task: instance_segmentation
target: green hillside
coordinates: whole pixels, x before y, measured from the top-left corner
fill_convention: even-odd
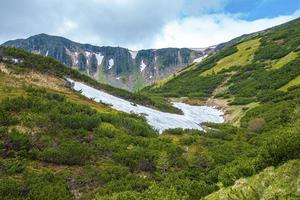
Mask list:
[[[300,59],[298,55],[300,40],[300,19],[291,22],[263,32],[259,34],[254,34],[252,38],[248,37],[237,44],[230,46],[211,56],[196,66],[190,66],[191,70],[186,70],[169,80],[158,86],[149,87],[144,90],[144,93],[158,94],[167,97],[173,97],[206,98],[210,97],[217,88],[226,80],[228,80],[225,85],[227,89],[217,96],[228,99],[234,103],[242,103],[260,101],[260,94],[267,96],[279,94],[278,89],[284,86],[294,79],[300,74],[299,65]]]
[[[139,93],[134,94],[99,83],[51,59],[14,49],[0,49],[0,196],[2,200],[54,199],[139,200],[199,200],[204,198],[211,199],[242,199],[246,194],[253,199],[260,199],[266,195],[266,199],[297,199],[299,195],[299,187],[300,131],[300,90],[298,79],[300,72],[300,60],[298,53],[300,42],[300,20],[296,20],[284,25],[256,34],[222,50],[197,65],[185,70],[157,87],[149,87]],[[166,110],[178,111],[166,103],[171,98],[184,98],[187,102],[206,103],[219,101],[224,103],[228,117],[232,117],[232,121],[223,124],[203,123],[205,131],[176,129],[167,130],[160,135],[148,125],[144,117],[118,112],[105,105],[93,101],[72,90],[64,80],[66,76],[86,83],[120,97],[139,103]],[[263,180],[266,184],[261,186]]]
[[[241,200],[254,199],[283,199],[296,200],[300,198],[299,184],[300,176],[300,160],[292,160],[281,166],[277,168],[271,167],[266,169],[262,172],[250,178],[246,179],[242,179],[238,180],[234,186],[227,188],[221,190],[206,197],[205,200],[226,200],[237,199]]]

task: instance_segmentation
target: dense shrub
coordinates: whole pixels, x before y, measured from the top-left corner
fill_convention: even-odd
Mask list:
[[[266,122],[265,121],[263,118],[257,118],[250,120],[248,123],[248,129],[254,132],[260,132],[262,131],[264,127]]]
[[[49,162],[60,164],[68,164],[70,165],[83,164],[89,159],[92,154],[92,152],[91,148],[87,145],[72,141],[66,141],[61,144],[57,147],[53,147],[47,148],[41,152],[39,154],[39,158],[44,161]]]
[[[259,156],[260,162],[260,166],[263,168],[267,166],[276,166],[283,163],[288,160],[295,159],[299,159],[300,157],[300,137],[299,130],[294,131],[288,130],[279,130],[279,131],[271,135],[264,143],[260,150]]]

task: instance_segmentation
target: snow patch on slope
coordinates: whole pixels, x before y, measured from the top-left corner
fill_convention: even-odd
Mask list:
[[[140,69],[141,72],[145,70],[144,69],[148,66],[144,63],[143,59],[141,62]]]
[[[135,59],[138,53],[138,51],[129,51],[129,52],[131,55],[132,59]]]
[[[103,57],[101,53],[96,53],[95,55],[99,66],[100,65],[101,65],[104,58],[104,55]]]
[[[197,58],[192,62],[195,63],[199,63],[200,62],[208,56],[209,55],[206,55],[202,56],[198,58]]]
[[[85,51],[85,54],[88,58],[91,54],[91,52]]]
[[[114,60],[113,59],[109,59],[109,64],[108,69],[111,69],[114,65]]]
[[[83,95],[89,98],[93,99],[98,102],[100,101],[104,103],[112,105],[114,109],[128,113],[132,112],[137,114],[141,114],[145,116],[149,124],[160,132],[160,133],[164,130],[171,128],[196,129],[202,130],[201,123],[206,122],[223,123],[224,121],[222,115],[225,114],[221,111],[210,107],[204,106],[193,106],[182,103],[173,103],[173,105],[183,111],[184,115],[181,115],[163,112],[143,106],[139,105],[135,105],[132,103],[123,99],[116,97],[99,90],[93,88],[82,83],[78,82],[69,79],[67,80],[74,84],[73,88],[77,91],[81,91]]]

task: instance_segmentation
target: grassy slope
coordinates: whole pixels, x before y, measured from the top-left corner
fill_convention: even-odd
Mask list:
[[[106,106],[102,105],[84,97],[78,93],[76,93],[69,89],[64,86],[64,80],[60,78],[53,76],[44,74],[37,72],[28,72],[24,71],[21,73],[15,71],[2,64],[1,63],[0,78],[0,100],[10,97],[10,98],[23,96],[27,93],[25,91],[27,87],[32,86],[48,89],[46,90],[49,91],[55,92],[59,94],[64,95],[71,101],[83,105],[87,105],[99,111],[107,112],[106,111],[112,112],[116,112],[115,111]]]
[[[300,43],[299,28],[299,20],[259,35],[261,44],[249,65],[224,70],[215,75],[199,76],[203,72],[215,66],[217,62],[239,51],[237,47],[229,47],[209,58],[192,69],[185,71],[162,86],[145,92],[156,98],[177,96],[178,97],[187,96],[192,99],[202,100],[213,95],[224,100],[229,99],[239,107],[241,126],[235,127],[229,124],[205,124],[209,129],[205,132],[190,130],[169,130],[160,136],[150,129],[142,118],[114,111],[109,108],[86,99],[64,87],[63,77],[67,74],[72,77],[98,87],[96,83],[79,74],[63,68],[56,69],[52,61],[38,56],[30,55],[31,59],[23,65],[7,67],[16,70],[13,74],[2,74],[3,79],[1,91],[6,94],[5,85],[17,80],[15,85],[11,85],[10,92],[21,98],[14,98],[0,102],[0,144],[1,148],[0,195],[8,200],[21,198],[26,199],[41,199],[46,195],[51,199],[91,199],[96,196],[98,200],[109,199],[168,199],[173,200],[186,199],[197,200],[218,190],[220,185],[231,186],[240,178],[252,176],[271,166],[278,166],[293,159],[300,159],[300,104],[300,87],[281,93],[278,89],[299,75],[299,58],[276,70],[266,70],[270,60],[276,61],[297,50]],[[292,176],[286,185],[279,185],[280,189],[293,188],[292,183],[298,180],[298,176]],[[46,88],[47,92],[38,90],[26,91],[24,85]],[[56,94],[66,94],[66,100]],[[222,90],[214,91],[221,86]],[[285,172],[279,170],[278,175]],[[116,90],[126,96],[122,91]],[[290,172],[295,171],[291,167]],[[255,185],[260,183],[253,181]]]
[[[271,69],[275,70],[278,69],[279,69],[284,66],[290,62],[294,60],[298,57],[298,54],[294,52],[292,52],[290,53],[284,57],[279,59],[279,60],[276,61],[272,64]]]
[[[211,75],[215,73],[218,73],[223,70],[228,69],[234,66],[242,66],[247,64],[250,63],[256,50],[259,48],[260,44],[260,39],[253,39],[239,44],[236,46],[238,50],[237,52],[224,58],[223,58],[217,62],[215,66],[212,67],[212,68],[201,73],[201,76],[207,76]]]
[[[40,143],[47,142],[45,144],[53,141],[58,145],[70,139],[64,132],[63,128],[58,128],[58,135],[51,135],[45,128],[28,125],[28,122],[34,124],[39,118],[26,121],[18,120],[8,127],[2,125],[0,120],[0,141],[1,149],[0,166],[4,171],[0,171],[0,197],[6,199],[13,199],[17,196],[21,199],[28,195],[35,199],[38,198],[44,199],[46,196],[50,199],[63,199],[76,198],[91,199],[91,194],[102,185],[102,180],[94,180],[91,176],[95,175],[95,168],[98,167],[102,172],[111,167],[117,167],[119,165],[104,155],[102,158],[95,158],[86,165],[76,164],[78,165],[57,163],[49,161],[48,162],[30,157],[24,156],[25,151],[17,156],[19,150],[17,146],[11,149],[10,155],[5,155],[8,147],[3,147],[4,141],[4,134],[8,128],[10,134],[15,131],[23,137],[30,139],[32,134],[35,138],[45,137],[47,141],[39,141]],[[134,133],[133,127],[135,126],[136,117],[130,118],[130,117],[99,103],[93,101],[84,97],[79,93],[72,90],[65,86],[64,79],[51,75],[32,70],[26,70],[19,71],[18,67],[8,66],[1,64],[0,77],[0,104],[5,101],[17,98],[28,97],[29,93],[27,92],[27,88],[44,89],[49,93],[61,95],[65,97],[67,102],[73,103],[74,110],[78,106],[82,106],[86,108],[91,108],[105,116],[109,116],[113,119],[122,118],[127,126],[117,125],[113,122],[110,123],[103,121],[102,126],[111,128],[107,132],[122,134],[128,134],[126,130],[128,127],[130,134]],[[63,179],[77,179],[79,185],[79,181],[91,181],[88,185],[84,184],[74,189],[70,188],[66,191],[67,185],[58,185],[67,182]],[[22,195],[16,191],[22,190],[18,186],[13,184],[21,184],[23,189],[28,191],[32,187],[39,188],[32,195],[26,192]],[[78,135],[70,140],[74,142],[79,138],[86,134],[83,127],[80,134],[76,131],[72,134]],[[52,176],[54,182],[49,182],[49,186],[45,176]],[[40,112],[39,116],[44,117],[49,114]],[[11,189],[18,193],[8,192],[12,183],[13,185]],[[146,122],[139,121],[139,126]],[[81,152],[79,153],[83,155],[89,152]],[[86,145],[86,140],[81,142]],[[49,113],[54,110],[49,109]],[[73,122],[80,123],[78,120]],[[53,122],[47,122],[48,125]],[[76,114],[80,114],[79,110]],[[125,122],[127,117],[129,120]],[[57,181],[56,177],[60,177]],[[124,168],[125,172],[128,169]],[[15,106],[22,106],[18,104]]]
[[[195,67],[198,65],[194,63],[194,64],[191,65],[179,71],[174,73],[175,74],[170,75],[164,79],[160,81],[159,81],[152,86],[150,87],[153,88],[157,88],[161,87],[166,83],[171,80],[175,77],[181,74],[190,70],[195,69]]]
[[[300,185],[299,181],[300,179],[300,160],[292,160],[281,166],[277,168],[271,167],[266,169],[262,172],[252,177],[245,179],[241,179],[236,182],[233,186],[228,188],[224,188],[219,191],[212,194],[203,199],[207,200],[226,200],[237,199],[241,200],[252,199],[283,199],[296,200],[300,198],[300,193],[299,189]]]
[[[144,95],[140,93],[132,93],[121,89],[115,88],[109,85],[100,83],[93,79],[75,70],[69,68],[65,66],[57,61],[53,59],[48,57],[44,58],[43,56],[31,54],[23,50],[13,49],[0,47],[0,53],[7,57],[13,57],[24,61],[18,65],[23,68],[29,68],[37,70],[41,72],[61,77],[69,77],[85,83],[90,85],[101,90],[103,90],[113,95],[126,99],[135,103],[155,108],[164,111],[172,112],[177,113],[181,113],[181,111],[173,106],[162,98],[156,98],[155,100],[148,96]],[[48,68],[43,68],[44,64],[48,66]]]
[[[246,112],[245,107],[251,108],[253,103],[261,101],[261,95],[271,99],[271,95],[280,95],[278,91],[286,91],[288,87],[299,85],[300,65],[300,59],[298,55],[300,36],[299,38],[300,27],[299,29],[300,19],[291,22],[260,33],[256,34],[254,38],[247,39],[230,47],[224,49],[201,62],[185,69],[177,75],[165,80],[162,84],[157,84],[152,87],[145,88],[142,92],[149,95],[160,95],[168,98],[173,97],[187,97],[192,101],[203,100],[211,98],[215,98],[227,101],[230,107],[225,107],[229,113],[238,114]],[[233,123],[238,124],[239,117],[229,116],[234,119]]]
[[[300,76],[297,76],[297,77],[289,82],[285,85],[278,89],[282,91],[287,91],[288,89],[289,88],[295,86],[299,86],[300,84]]]

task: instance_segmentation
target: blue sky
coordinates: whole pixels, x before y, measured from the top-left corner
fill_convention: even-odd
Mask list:
[[[234,13],[241,13],[243,14],[243,18],[249,20],[253,20],[263,18],[271,18],[276,17],[280,15],[289,15],[293,13],[297,10],[300,9],[300,1],[298,0],[229,0],[226,4],[225,9],[224,7],[225,12]]]
[[[0,43],[17,38],[24,38],[41,33],[62,36],[81,43],[88,43],[103,46],[121,46],[135,50],[149,48],[180,47],[205,47],[225,42],[241,35],[262,30],[274,26],[287,22],[300,16],[300,0],[108,0],[33,0],[11,0],[1,2],[0,13]]]

